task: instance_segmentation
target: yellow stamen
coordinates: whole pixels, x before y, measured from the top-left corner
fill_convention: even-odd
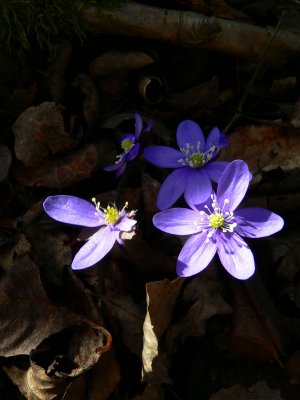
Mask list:
[[[121,143],[121,147],[126,153],[130,151],[134,145],[135,144],[131,141],[133,140],[128,139],[124,139]]]
[[[209,215],[208,219],[209,219],[210,226],[214,227],[212,228],[217,228],[222,227],[223,223],[224,225],[225,220],[222,214],[216,213],[214,214]]]
[[[107,224],[112,224],[116,223],[119,218],[119,211],[114,207],[108,206],[104,211],[105,217]]]

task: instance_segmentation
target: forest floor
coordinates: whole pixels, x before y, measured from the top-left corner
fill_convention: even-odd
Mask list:
[[[211,1],[167,0],[162,2],[150,1],[126,3],[119,8],[97,14],[93,8],[80,8],[81,17],[94,28],[82,38],[65,36],[60,32],[50,53],[33,40],[31,49],[24,49],[18,42],[0,48],[0,345],[0,400],[128,400],[297,400],[300,395],[300,112],[300,7],[296,1]],[[247,241],[254,255],[256,268],[254,275],[245,281],[229,276],[216,256],[205,270],[187,279],[176,275],[176,259],[188,237],[167,234],[154,227],[152,217],[159,212],[156,195],[171,170],[148,163],[141,153],[149,144],[176,147],[176,129],[183,120],[193,120],[202,127],[205,137],[215,126],[226,133],[229,143],[217,156],[220,161],[245,160],[253,176],[243,205],[268,208],[284,218],[284,228],[274,236]],[[42,206],[45,198],[56,195],[69,195],[90,201],[94,196],[103,208],[114,204],[120,208],[128,201],[128,211],[136,209],[137,226],[133,234],[124,238],[125,246],[116,244],[104,258],[91,267],[72,271],[71,262],[84,243],[79,227],[55,221],[46,214]],[[140,114],[145,128],[152,120],[152,129],[141,133],[139,156],[127,163],[125,172],[119,177],[103,168],[113,164],[121,152],[120,141],[122,134],[135,132],[136,113]],[[181,197],[174,207],[187,207]]]

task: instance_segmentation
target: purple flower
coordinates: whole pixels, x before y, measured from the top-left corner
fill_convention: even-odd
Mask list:
[[[257,238],[271,235],[282,229],[284,223],[282,218],[269,210],[262,208],[246,208],[236,209],[244,197],[249,185],[249,171],[246,163],[238,159],[230,163],[226,168],[220,178],[216,194],[212,193],[211,197],[203,204],[192,209],[180,208],[174,208],[162,211],[154,216],[153,221],[155,226],[165,232],[180,235],[191,235],[180,252],[177,262],[177,272],[179,276],[189,277],[205,269],[217,252],[221,262],[226,270],[234,277],[240,279],[247,279],[254,273],[255,265],[252,252],[242,237]]]
[[[76,270],[83,269],[93,265],[102,259],[112,248],[116,241],[120,244],[124,244],[120,237],[120,233],[124,231],[129,232],[133,230],[137,221],[131,218],[135,213],[134,211],[127,213],[125,210],[127,202],[122,210],[118,210],[113,206],[109,206],[105,208],[100,207],[100,203],[93,199],[94,205],[85,200],[77,197],[65,195],[49,196],[43,203],[44,210],[49,216],[58,221],[70,224],[93,228],[100,227],[95,233],[94,229],[92,235],[79,251],[73,260],[71,267]]]
[[[183,193],[187,204],[196,204],[204,202],[210,195],[212,191],[212,186],[211,181],[218,182],[220,177],[228,162],[218,161],[211,161],[218,153],[220,148],[225,147],[228,143],[224,133],[215,127],[210,132],[206,141],[202,131],[198,124],[189,120],[185,120],[178,125],[176,137],[180,151],[167,146],[150,146],[145,149],[143,155],[146,160],[160,167],[171,168],[176,169],[166,179],[163,183],[158,194],[157,203],[158,208],[162,210],[168,208],[174,204]]]
[[[139,139],[142,132],[147,132],[151,130],[152,125],[152,121],[149,122],[147,126],[143,130],[143,122],[141,117],[139,113],[135,113],[135,134],[127,133],[129,134],[123,134],[121,138],[121,147],[123,151],[119,156],[118,154],[115,164],[104,168],[104,170],[109,171],[116,171],[116,177],[122,175],[126,168],[127,162],[132,160],[136,158],[139,152],[140,146]]]

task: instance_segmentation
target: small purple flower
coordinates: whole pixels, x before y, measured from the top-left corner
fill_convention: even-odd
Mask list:
[[[136,212],[126,212],[127,202],[122,210],[118,210],[113,206],[109,206],[105,208],[100,207],[100,203],[93,199],[94,205],[85,200],[77,197],[65,195],[58,195],[47,197],[43,204],[44,210],[49,216],[58,221],[70,224],[93,228],[100,227],[97,231],[93,230],[93,234],[78,252],[73,260],[71,267],[76,270],[84,269],[95,264],[103,258],[112,248],[116,241],[120,244],[124,244],[120,237],[120,232],[129,232],[133,230],[137,221],[132,218]]]
[[[167,146],[150,146],[145,149],[143,155],[146,160],[157,166],[167,168],[171,168],[176,169],[166,179],[163,183],[158,194],[157,203],[158,208],[163,210],[173,205],[184,192],[185,201],[189,204],[196,204],[204,202],[210,195],[212,191],[212,186],[211,181],[218,182],[223,171],[229,162],[217,161],[211,161],[218,153],[220,148],[227,146],[228,144],[225,134],[216,127],[211,130],[206,141],[202,131],[198,124],[190,120],[185,120],[179,124],[176,135],[178,144],[180,151]]]
[[[156,227],[165,232],[180,235],[191,235],[184,245],[178,257],[177,264],[177,272],[179,276],[189,277],[204,270],[217,252],[221,262],[226,270],[237,279],[248,279],[254,273],[255,265],[252,252],[242,237],[257,238],[271,235],[282,229],[284,222],[280,216],[264,208],[243,208],[236,210],[246,193],[249,183],[249,171],[246,163],[240,160],[235,160],[227,166],[220,178],[216,194],[212,194],[209,200],[193,209],[179,208],[174,208],[162,211],[154,216],[153,222]]]
[[[142,132],[150,132],[152,125],[152,121],[149,122],[147,126],[143,130],[143,122],[141,117],[139,113],[135,113],[135,134],[127,133],[129,134],[123,134],[121,138],[121,147],[123,151],[119,156],[118,154],[115,164],[110,166],[105,167],[104,170],[109,171],[116,171],[116,178],[123,174],[126,168],[127,162],[132,160],[136,158],[139,152],[140,146],[139,139]]]

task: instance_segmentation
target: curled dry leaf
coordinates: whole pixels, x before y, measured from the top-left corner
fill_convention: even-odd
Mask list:
[[[15,146],[14,146],[16,157],[28,167],[36,166],[51,154],[55,154],[71,147],[74,141],[70,134],[65,131],[63,118],[60,107],[53,102],[44,102],[38,106],[29,108],[22,113],[18,118],[12,128],[15,138]]]
[[[161,351],[160,339],[171,323],[173,316],[174,309],[178,299],[179,293],[184,282],[183,278],[178,278],[173,281],[166,280],[146,283],[147,303],[147,312],[144,323],[143,330],[143,350],[142,354],[143,366],[143,380],[149,382],[157,384],[168,383],[172,382],[168,376],[168,364],[164,355]]]
[[[1,182],[6,179],[11,165],[12,158],[11,153],[8,147],[0,143],[0,182]]]
[[[109,333],[101,327],[60,306],[54,305],[49,298],[42,284],[38,268],[34,262],[26,255],[17,261],[13,267],[9,269],[3,278],[0,282],[0,332],[2,339],[0,345],[0,355],[6,357],[18,355],[27,355],[41,343],[46,338],[69,327],[81,326],[96,329],[100,336],[90,345],[90,351],[99,352],[109,348],[111,339]],[[81,363],[82,354],[78,352],[74,358],[76,362]],[[11,318],[12,315],[16,315],[16,318]]]
[[[2,339],[0,345],[0,355],[6,357],[24,354],[28,354],[45,338],[70,326],[78,324],[78,322],[67,318],[66,312],[53,304],[48,297],[43,287],[40,277],[38,268],[34,262],[26,255],[15,264],[6,274],[0,282],[0,332]],[[16,315],[16,318],[11,318],[12,315]]]
[[[151,56],[144,52],[138,51],[109,51],[96,58],[90,65],[90,75],[93,77],[97,77],[109,74],[127,71],[138,69],[154,63],[154,60]]]
[[[14,175],[21,185],[33,187],[36,186],[42,186],[52,188],[64,188],[89,177],[98,164],[98,152],[93,144],[88,144],[77,151],[65,157],[61,157],[56,159],[46,159],[43,163],[36,167],[25,167],[19,164],[14,169]]]
[[[229,388],[223,389],[216,393],[211,396],[209,400],[254,400],[252,399],[259,400],[270,400],[268,399],[277,400],[282,400],[279,390],[270,389],[264,381],[261,381],[252,386],[253,387],[246,388],[241,385],[234,385]]]
[[[292,129],[284,130],[283,128],[274,126],[261,126],[252,125],[241,127],[228,137],[230,145],[221,151],[221,159],[230,161],[236,159],[242,159],[247,163],[254,176],[252,183],[258,183],[262,178],[262,172],[266,172],[280,168],[284,171],[290,171],[300,169],[300,156],[299,152],[300,144],[300,137],[297,131]]]
[[[34,399],[43,400],[62,399],[65,392],[70,383],[71,382],[65,379],[59,379],[48,376],[44,368],[38,365],[31,360],[31,365],[26,374],[24,374],[24,380],[19,383],[19,388],[22,393],[26,396],[28,400],[36,400]]]
[[[72,387],[73,379],[81,376],[97,364],[102,353],[110,348],[110,342],[105,346],[102,335],[105,331],[86,326],[84,327],[77,327],[72,331],[62,333],[62,335],[57,334],[55,338],[51,337],[42,342],[37,349],[33,350],[30,355],[30,367],[26,370],[22,370],[13,365],[6,368],[6,370],[11,379],[19,388],[28,400],[60,400],[64,398],[67,387]],[[73,399],[87,400],[85,396],[79,397],[75,396],[73,390],[73,396],[68,398]],[[67,346],[63,349],[62,341]],[[98,345],[103,345],[100,351]],[[106,361],[106,366],[110,365]],[[109,393],[106,388],[105,393]],[[77,385],[74,386],[78,389]]]

